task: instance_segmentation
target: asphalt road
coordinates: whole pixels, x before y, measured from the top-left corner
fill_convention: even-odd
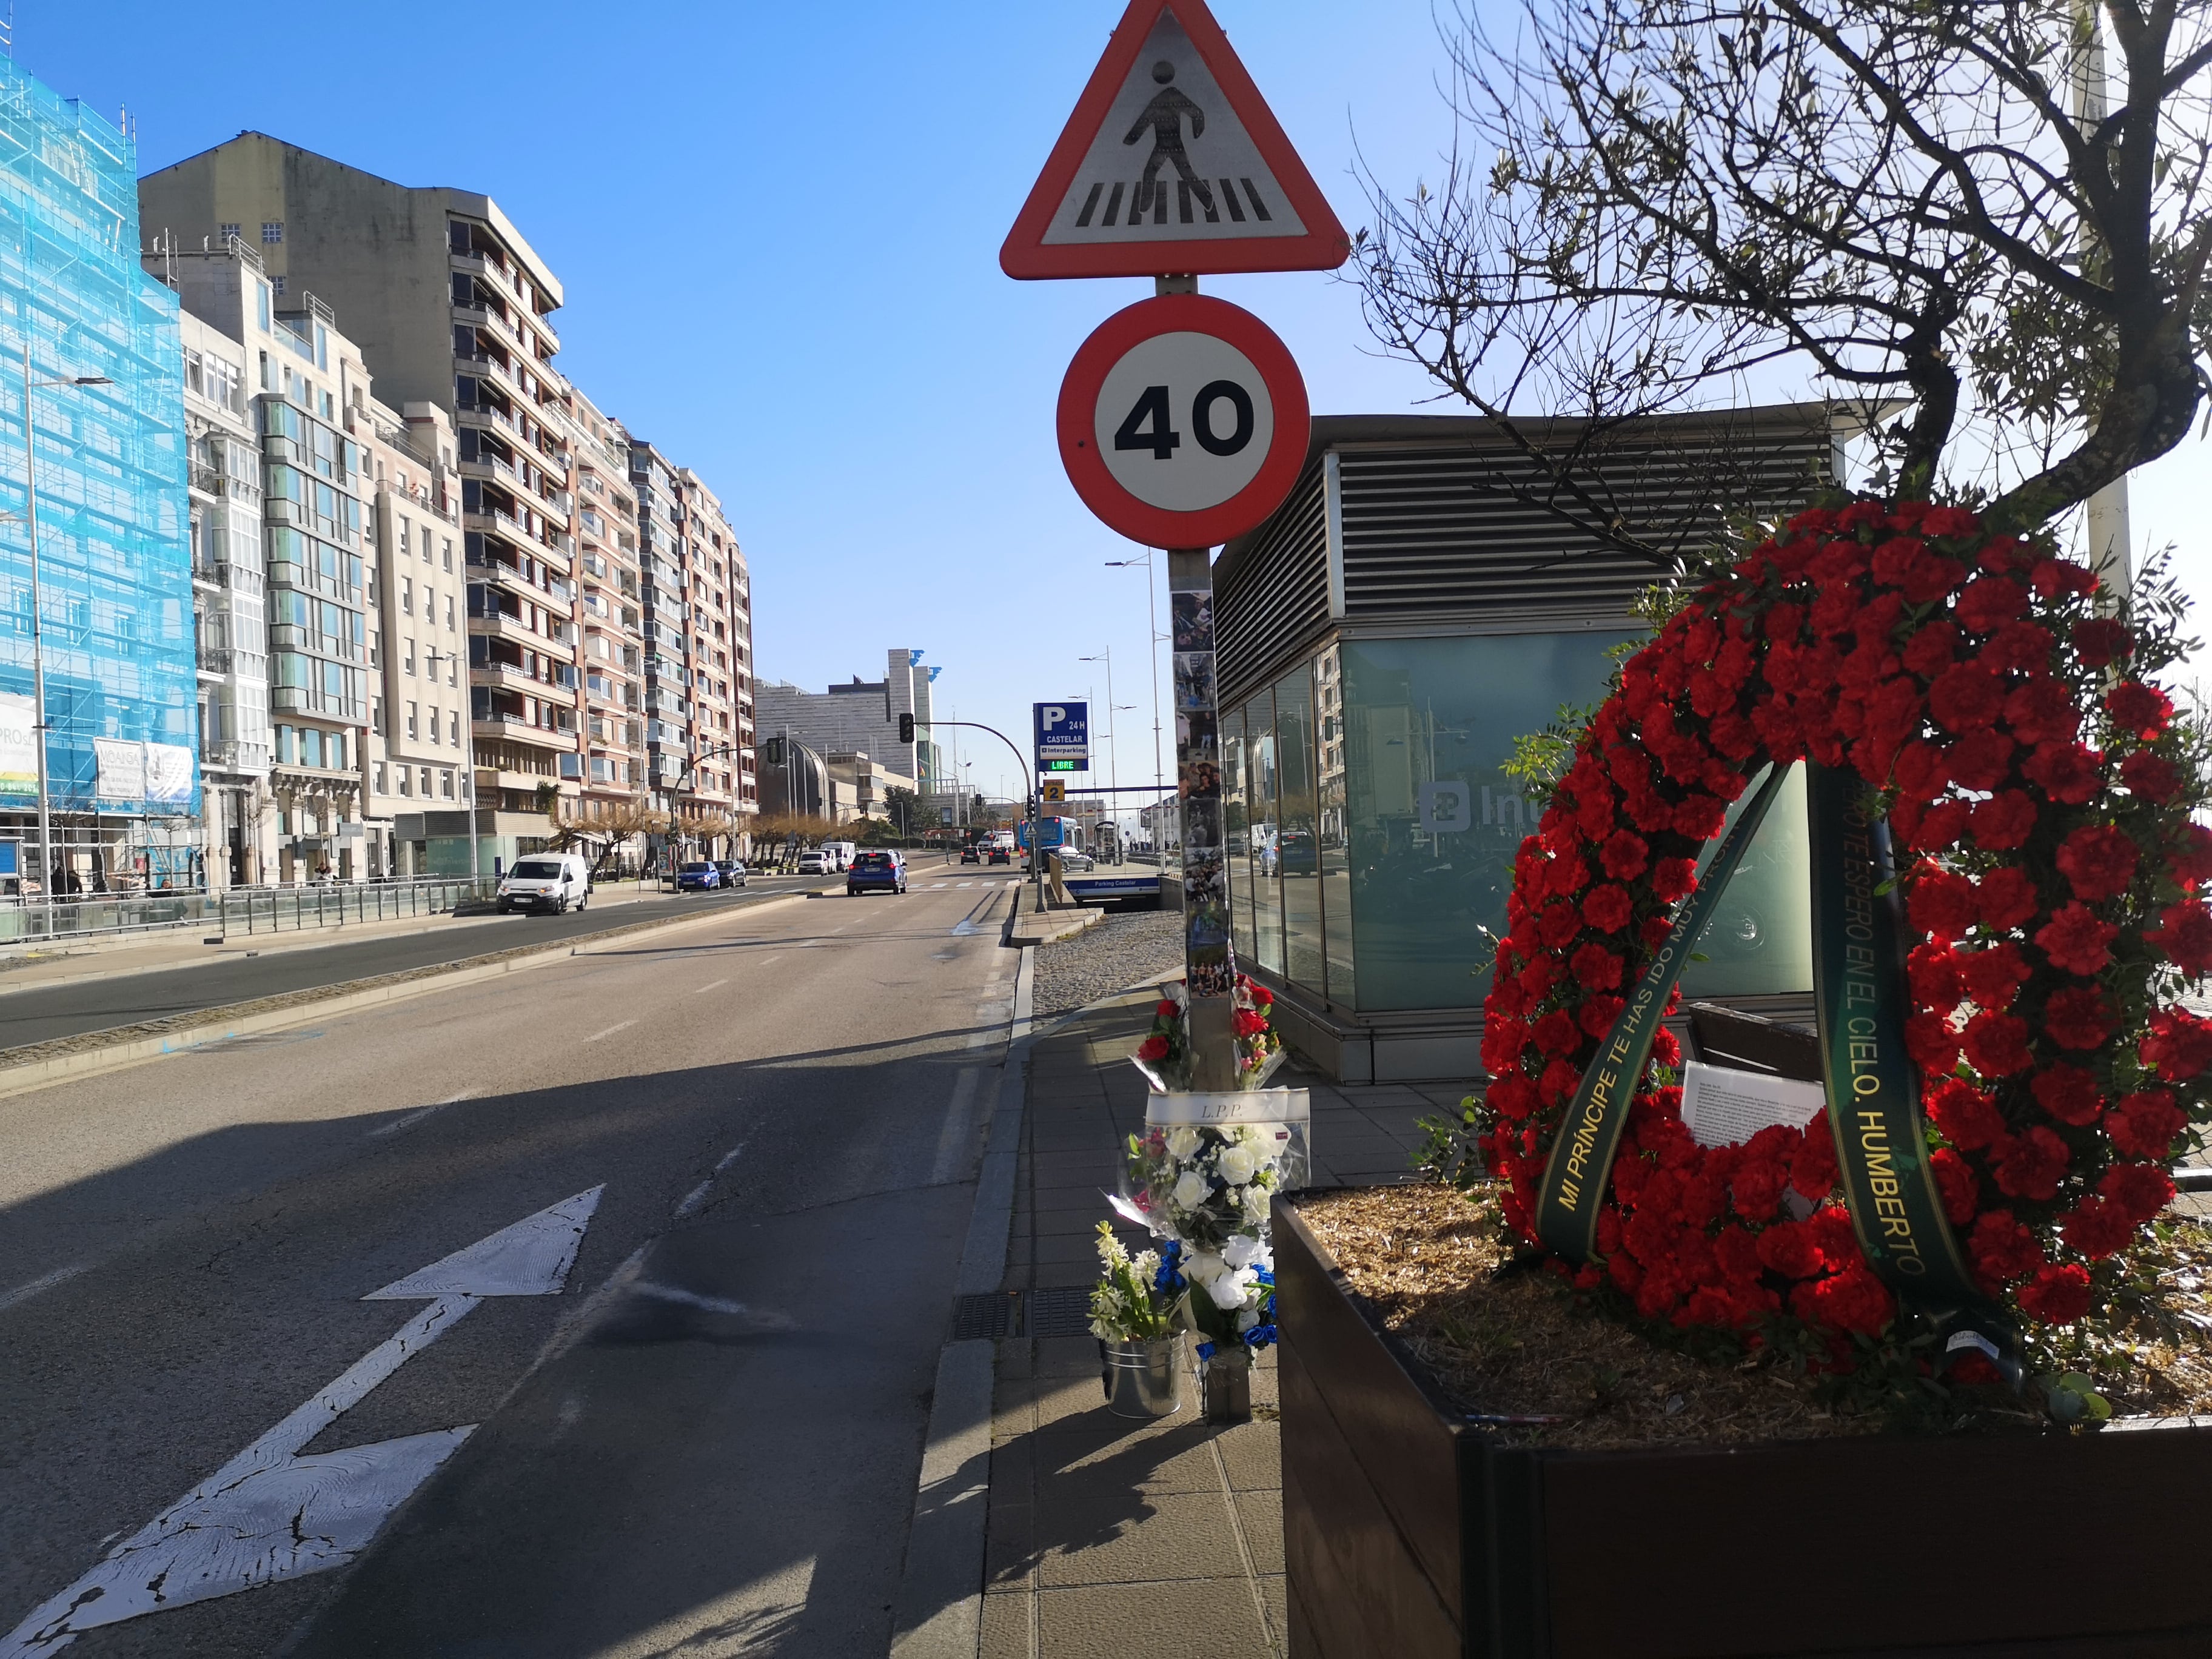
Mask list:
[[[228,950],[188,967],[111,976],[11,991],[0,981],[0,1050],[264,997],[460,960],[541,940],[573,939],[630,924],[721,907],[742,908],[749,898],[822,886],[820,878],[756,878],[746,889],[726,894],[668,895],[559,916],[532,915],[452,918],[428,931],[348,940],[343,929],[329,929],[330,942],[308,949],[282,949],[253,957]],[[290,945],[301,936],[284,933],[272,939]]]
[[[1008,888],[922,866],[911,895],[814,899],[556,962],[525,975],[335,1018],[323,1026],[211,1044],[137,1067],[0,1100],[0,1588],[1,1656],[55,1650],[21,1641],[76,1601],[79,1620],[159,1593],[160,1609],[77,1636],[70,1659],[527,1656],[882,1655],[984,1125],[998,1097],[1018,956],[997,945]],[[406,1289],[409,1275],[549,1208],[575,1257],[555,1295],[514,1291],[546,1267],[545,1234]],[[350,1565],[185,1604],[198,1575],[224,1590],[349,1532],[375,1540]],[[86,1574],[195,1491],[214,1506],[82,1595]],[[428,1445],[446,1459],[390,1520],[392,1470]],[[364,1356],[398,1354],[395,1370],[362,1394]],[[258,1534],[231,1511],[259,1492]],[[360,1397],[331,1423],[313,1407]]]

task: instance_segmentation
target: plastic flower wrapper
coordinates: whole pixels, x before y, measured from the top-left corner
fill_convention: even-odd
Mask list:
[[[1253,1351],[1269,1345],[1277,1339],[1273,1320],[1274,1284],[1271,1252],[1265,1244],[1238,1237],[1219,1252],[1193,1252],[1184,1261],[1190,1284],[1185,1306],[1192,1328],[1202,1338],[1197,1357],[1209,1359],[1218,1347],[1237,1343]]]
[[[1263,1087],[1286,1057],[1279,1039],[1271,1026],[1272,991],[1241,974],[1237,979],[1232,1019],[1237,1056],[1237,1087],[1253,1091]]]
[[[1133,1057],[1133,1062],[1146,1077],[1155,1091],[1178,1091],[1188,1089],[1193,1066],[1185,1015],[1187,996],[1182,983],[1162,986],[1162,995],[1155,1008],[1153,1025]]]
[[[1097,1227],[1103,1274],[1091,1297],[1091,1332],[1101,1340],[1125,1342],[1161,1340],[1173,1335],[1187,1281],[1178,1268],[1182,1252],[1171,1241],[1161,1250],[1147,1250],[1132,1258],[1107,1221]]]
[[[1273,1194],[1304,1179],[1303,1122],[1297,1124],[1294,1161],[1292,1125],[1265,1122],[1194,1125],[1152,1125],[1127,1142],[1121,1211],[1164,1237],[1181,1242],[1191,1252],[1222,1253],[1238,1237],[1256,1243],[1265,1240]]]

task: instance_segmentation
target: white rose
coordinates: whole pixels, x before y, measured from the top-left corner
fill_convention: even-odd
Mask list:
[[[1194,1282],[1203,1285],[1211,1283],[1230,1271],[1222,1256],[1212,1252],[1194,1252],[1185,1259],[1183,1265],[1186,1276]]]
[[[1194,1210],[1205,1203],[1210,1190],[1209,1184],[1203,1175],[1194,1170],[1185,1171],[1178,1179],[1171,1193],[1171,1201],[1184,1211]]]
[[[1258,1310],[1248,1309],[1238,1315],[1235,1322],[1237,1330],[1241,1334],[1250,1331],[1257,1327],[1261,1322]]]
[[[1255,1182],[1241,1188],[1240,1201],[1246,1216],[1255,1221],[1266,1221],[1270,1214],[1271,1189]]]
[[[1242,1269],[1253,1265],[1263,1251],[1258,1241],[1242,1235],[1231,1237],[1223,1249],[1222,1255],[1226,1265],[1232,1269]]]
[[[1217,1169],[1222,1178],[1231,1186],[1243,1186],[1250,1181],[1259,1164],[1259,1158],[1251,1147],[1240,1143],[1224,1149],[1217,1159]]]
[[[1251,1279],[1249,1271],[1239,1273],[1224,1273],[1206,1286],[1207,1293],[1216,1307],[1224,1310],[1238,1307],[1245,1301]]]
[[[1180,1127],[1170,1129],[1165,1139],[1166,1151],[1179,1163],[1188,1162],[1198,1151],[1201,1144],[1201,1137],[1197,1130],[1188,1127]]]

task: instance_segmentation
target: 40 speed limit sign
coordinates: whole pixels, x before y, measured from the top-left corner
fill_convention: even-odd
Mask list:
[[[1186,293],[1148,299],[1111,316],[1080,346],[1066,375],[1058,403],[1058,436],[1064,465],[1079,496],[1103,523],[1132,540],[1164,548],[1204,548],[1223,543],[1258,526],[1286,498],[1304,464],[1310,437],[1310,411],[1304,382],[1291,353],[1276,335],[1254,315],[1220,299]]]

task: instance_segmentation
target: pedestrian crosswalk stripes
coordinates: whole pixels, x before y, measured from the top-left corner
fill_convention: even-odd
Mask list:
[[[1170,223],[1166,181],[1141,177],[1132,185],[1093,181],[1076,220],[1078,228],[1091,228],[1095,220],[1100,228],[1139,228],[1148,212],[1153,226]],[[1220,211],[1224,208],[1232,223],[1273,223],[1273,215],[1251,177],[1218,179],[1219,199],[1218,207],[1212,181],[1195,178],[1176,181],[1176,222],[1186,225],[1194,223],[1194,208],[1206,223],[1220,223]],[[1129,209],[1126,220],[1119,218],[1126,198]],[[1245,200],[1239,201],[1239,185]]]

